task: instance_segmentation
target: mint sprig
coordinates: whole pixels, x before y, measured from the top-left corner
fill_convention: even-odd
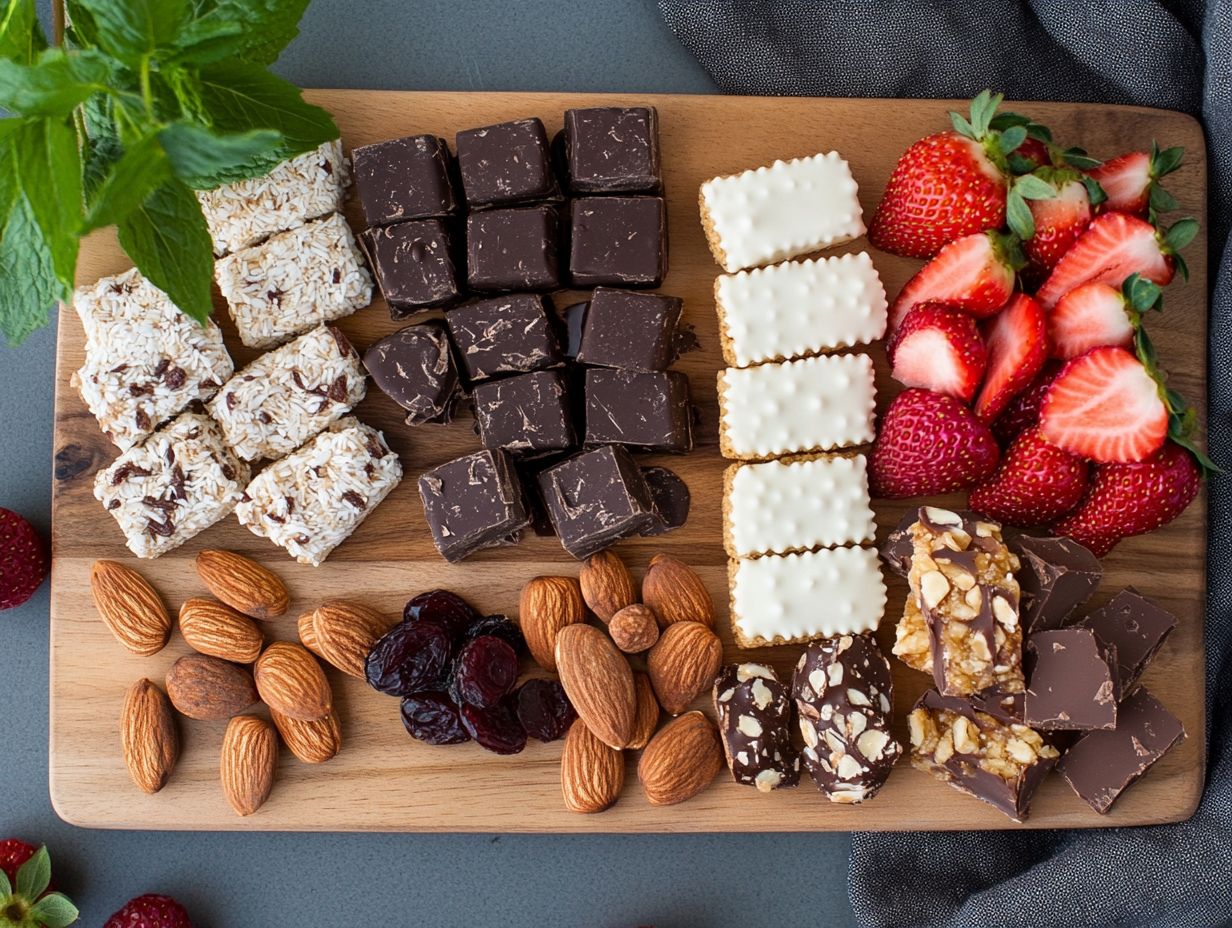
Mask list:
[[[339,136],[330,114],[304,101],[299,89],[266,70],[296,33],[308,0],[66,0],[67,26],[64,47],[50,48],[31,0],[0,0],[0,109],[9,114],[0,123],[0,332],[14,345],[48,322],[49,307],[72,294],[79,239],[93,229],[117,224],[120,242],[138,269],[193,318],[203,322],[211,310],[212,249],[204,218],[193,192],[265,174],[278,163]]]

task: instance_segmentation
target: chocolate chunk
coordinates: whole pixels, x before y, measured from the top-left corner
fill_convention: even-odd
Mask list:
[[[502,451],[484,450],[448,462],[421,475],[418,484],[426,518],[438,551],[449,561],[456,562],[483,548],[503,544],[529,524],[521,486],[511,458]]]
[[[1099,639],[1116,650],[1119,689],[1122,694],[1128,692],[1140,678],[1145,669],[1178,623],[1175,617],[1130,587],[1120,592],[1102,608],[1094,611],[1076,624],[1094,631]]]
[[[440,218],[458,213],[459,205],[450,176],[450,156],[445,140],[431,135],[419,135],[390,140],[353,149],[352,154],[356,188],[368,226],[377,226],[411,219]]]
[[[603,107],[567,110],[564,117],[563,146],[567,183],[572,193],[659,193],[662,186],[659,151],[657,112],[653,107]]]
[[[551,290],[561,287],[559,264],[559,223],[557,210],[549,205],[515,209],[502,209],[473,213],[467,217],[467,265],[468,281],[473,290],[484,291]]]
[[[499,374],[528,372],[556,365],[561,359],[556,337],[551,324],[544,298],[534,294],[517,294],[470,302],[446,312],[445,320],[467,377],[472,381],[480,381]]]
[[[886,567],[893,573],[905,579],[909,573],[913,549],[913,544],[910,529],[919,519],[919,508],[912,508],[905,513],[880,547],[879,554]],[[962,519],[964,523],[981,518],[979,514],[970,510],[956,510],[957,515]]]
[[[680,527],[686,523],[690,508],[691,496],[687,483],[673,471],[667,468],[657,466],[641,467],[642,474],[649,488],[656,516],[656,523],[640,533],[645,536],[657,536]]]
[[[736,783],[753,786],[761,792],[797,786],[799,778],[799,757],[791,743],[789,723],[791,710],[788,687],[780,681],[772,668],[756,663],[728,664],[721,669],[714,682],[712,696],[718,720],[718,726],[728,766]]]
[[[475,387],[472,397],[479,437],[485,447],[502,449],[516,453],[540,454],[568,449],[576,443],[563,371],[545,370],[482,383]]]
[[[407,318],[423,308],[447,305],[460,297],[458,276],[451,253],[449,236],[443,222],[437,218],[399,223],[369,230],[364,237],[364,242],[380,287],[395,319]]]
[[[1091,629],[1070,627],[1037,632],[1027,642],[1027,660],[1030,668],[1029,683],[1025,696],[1025,722],[1037,730],[1086,730],[1115,728],[1117,723],[1117,702],[1121,694],[1117,682],[1116,649],[1101,642]]]
[[[558,188],[552,169],[550,149],[543,123],[537,118],[528,118],[500,124],[457,132],[455,143],[466,202],[472,207],[504,205],[552,197],[558,195]]]
[[[589,365],[643,371],[665,370],[675,359],[676,331],[680,319],[682,302],[679,298],[660,294],[639,293],[601,287],[593,292],[583,327],[577,361]]]
[[[608,547],[621,539],[638,533],[653,523],[655,517],[649,489],[631,455],[621,447],[605,446],[573,456],[541,473],[539,477],[539,488],[554,529],[566,551],[580,560]]]
[[[1070,539],[1050,536],[1034,536],[1022,534],[1010,546],[1019,556],[1022,566],[1018,576],[1022,597],[1021,611],[1024,629],[1029,633],[1061,627],[1074,608],[1089,599],[1102,579],[1102,568],[1098,559],[1087,549]]]
[[[588,369],[585,375],[585,444],[615,443],[641,449],[683,453],[693,449],[693,440],[688,381],[684,374],[674,371],[648,373],[605,369]]]
[[[1057,766],[1058,771],[1080,797],[1099,813],[1106,813],[1119,796],[1186,735],[1183,725],[1143,687],[1138,687],[1119,705],[1116,730],[1091,731],[1081,737],[1062,757]]]
[[[451,421],[460,395],[459,375],[454,363],[445,326],[438,321],[429,321],[401,329],[375,342],[364,355],[363,362],[376,385],[397,404],[407,411],[406,421],[409,426],[430,423],[446,424]]]
[[[560,312],[563,352],[564,357],[570,360],[576,360],[581,343],[582,334],[589,305],[589,300],[569,305]]]
[[[575,287],[589,287],[607,285],[621,287],[658,287],[668,271],[666,209],[664,201],[657,197],[588,197],[572,200],[571,211],[569,275]]]

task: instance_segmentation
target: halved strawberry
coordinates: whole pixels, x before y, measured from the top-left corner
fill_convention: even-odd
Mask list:
[[[1028,295],[1020,293],[1013,296],[1004,309],[991,320],[986,332],[988,359],[986,376],[974,406],[977,417],[984,422],[992,422],[1005,410],[1013,398],[1027,387],[1041,370],[1048,354],[1045,316],[1039,304]]]
[[[1038,428],[1031,428],[1018,435],[1006,450],[996,471],[988,481],[972,489],[969,499],[969,507],[1006,524],[1027,527],[1051,523],[1072,510],[1080,501],[1087,487],[1088,465],[1085,460],[1053,445],[1043,438]]]
[[[1078,357],[1095,347],[1112,346],[1131,348],[1144,313],[1162,308],[1162,293],[1159,286],[1134,274],[1119,289],[1109,284],[1097,282],[1085,284],[1067,293],[1048,316],[1049,339],[1052,356],[1066,360]]]
[[[1154,142],[1151,152],[1137,151],[1123,154],[1087,171],[1088,175],[1098,183],[1106,194],[1105,209],[1117,210],[1145,218],[1151,214],[1164,212],[1177,208],[1176,200],[1159,184],[1160,179],[1178,168],[1182,162],[1184,149],[1178,146],[1161,151]]]
[[[1016,269],[1024,263],[1017,237],[997,232],[982,232],[960,238],[948,244],[913,276],[901,290],[890,309],[888,331],[894,334],[908,312],[918,304],[926,302],[944,302],[977,318],[993,314],[1005,304],[1013,292]]]
[[[969,402],[982,380],[986,364],[986,350],[974,317],[946,304],[929,302],[918,305],[909,312],[889,345],[888,353],[893,365],[892,376],[905,386],[924,388]]]

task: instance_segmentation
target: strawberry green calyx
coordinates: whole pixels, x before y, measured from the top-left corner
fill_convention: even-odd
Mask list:
[[[44,845],[17,869],[15,885],[11,884],[7,874],[0,870],[0,928],[65,928],[78,920],[78,909],[60,892],[47,892],[52,870],[49,855]]]
[[[1199,222],[1190,216],[1179,220],[1165,230],[1159,229],[1157,236],[1162,252],[1166,255],[1171,257],[1183,279],[1188,281],[1189,275],[1187,264],[1179,252],[1193,241],[1199,230]]]
[[[1003,173],[1009,173],[1008,157],[1027,139],[1030,120],[1015,114],[1001,114],[1002,118],[996,127],[997,109],[1005,97],[986,88],[973,99],[969,118],[951,110],[949,117],[955,132],[964,137],[980,143],[991,162]]]
[[[994,255],[1001,263],[1015,272],[1022,270],[1028,263],[1022,245],[1022,239],[1012,231],[1007,232],[995,230],[991,230],[986,233],[992,245]]]
[[[1184,157],[1184,148],[1179,146],[1161,150],[1157,142],[1153,140],[1149,164],[1149,217],[1154,221],[1159,214],[1177,209],[1179,205],[1176,200],[1160,183],[1161,179],[1179,168]]]

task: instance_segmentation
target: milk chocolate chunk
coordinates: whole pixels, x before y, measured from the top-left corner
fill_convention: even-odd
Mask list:
[[[677,371],[639,372],[593,368],[585,372],[585,443],[589,445],[609,443],[625,445],[637,449],[684,453],[693,448],[692,417],[687,376]]]
[[[1086,730],[1115,728],[1117,724],[1117,703],[1121,694],[1118,686],[1116,649],[1101,642],[1091,629],[1072,627],[1038,632],[1028,639],[1026,659],[1030,667],[1029,683],[1025,696],[1025,722],[1037,730]]]
[[[431,135],[416,135],[354,148],[352,154],[356,187],[366,221],[371,227],[413,219],[440,218],[456,214],[460,208],[450,175],[450,156],[445,140]]]
[[[445,320],[467,378],[473,382],[504,374],[528,372],[554,366],[561,361],[559,348],[544,298],[533,294],[514,294],[469,302],[446,312]]]
[[[662,188],[658,133],[657,111],[652,107],[603,107],[567,110],[562,135],[568,187],[574,193],[658,193]]]
[[[1183,725],[1143,687],[1138,687],[1119,705],[1117,723],[1115,730],[1099,730],[1086,733],[1066,752],[1057,765],[1058,771],[1080,797],[1099,813],[1106,813],[1120,795],[1186,735]]]
[[[459,280],[451,252],[450,238],[443,222],[437,218],[398,223],[369,230],[363,239],[377,279],[394,319],[407,318],[422,309],[450,304],[460,297]]]
[[[573,446],[575,439],[564,374],[561,370],[543,370],[481,383],[474,388],[472,396],[476,422],[481,443],[488,448],[499,448],[517,454],[543,454],[567,449]]]
[[[510,204],[548,198],[558,195],[558,187],[552,169],[550,150],[545,128],[539,118],[530,118],[458,132],[454,140],[466,202],[473,208]]]
[[[448,462],[421,475],[418,484],[426,518],[438,551],[449,561],[456,562],[483,548],[508,543],[529,524],[521,486],[511,458],[503,451],[485,449]]]
[[[642,474],[650,490],[656,520],[654,524],[640,533],[645,536],[656,536],[680,527],[686,523],[691,505],[691,495],[686,482],[670,469],[657,466],[641,467]]]
[[[659,197],[585,197],[571,201],[571,210],[569,274],[574,286],[658,287],[667,273],[667,227],[665,202]]]
[[[791,743],[790,726],[791,706],[788,687],[780,681],[771,667],[754,663],[728,664],[721,669],[713,685],[712,696],[718,720],[718,726],[728,766],[736,783],[755,787],[760,793],[797,786],[799,778],[799,757]]]
[[[1068,538],[1022,534],[1008,543],[1022,561],[1018,578],[1021,588],[1021,610],[1023,627],[1029,633],[1061,627],[1075,608],[1090,598],[1102,579],[1102,568],[1098,559],[1086,548]]]
[[[575,455],[541,473],[538,478],[541,495],[554,529],[566,551],[580,560],[608,547],[623,538],[637,534],[655,521],[655,515],[649,489],[636,463],[627,451],[617,446],[605,446]]]
[[[681,314],[682,302],[679,298],[660,294],[641,293],[601,287],[593,292],[585,318],[576,360],[582,364],[641,371],[657,371],[666,369],[676,358],[676,333]]]
[[[477,291],[543,291],[557,289],[562,285],[559,267],[559,223],[557,211],[554,207],[543,205],[516,209],[497,209],[472,213],[467,218],[467,279],[471,288]]]
[[[1094,631],[1100,640],[1116,649],[1118,685],[1121,693],[1127,693],[1139,679],[1151,660],[1177,625],[1175,617],[1130,587],[1120,592],[1103,607],[1091,613],[1076,624]]]
[[[406,412],[407,425],[430,423],[448,424],[451,420],[460,395],[459,375],[454,362],[445,326],[437,320],[403,328],[379,340],[369,347],[363,358],[364,364],[377,386]]]

